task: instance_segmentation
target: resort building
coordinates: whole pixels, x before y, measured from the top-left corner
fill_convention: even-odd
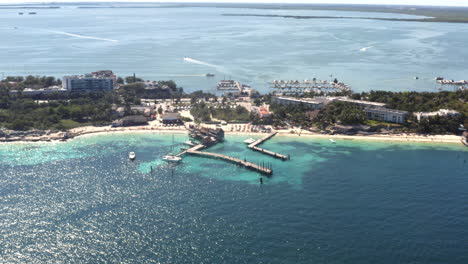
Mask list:
[[[278,103],[284,105],[299,105],[301,104],[314,110],[322,109],[326,104],[330,102],[331,101],[327,98],[323,97],[309,98],[304,98],[284,97],[275,97],[274,100]]]
[[[218,142],[220,142],[224,140],[224,130],[220,128],[213,129],[209,128],[202,127],[200,128],[192,128],[190,131],[189,135],[190,137],[199,141],[204,145],[206,146],[210,146]]]
[[[405,123],[408,115],[408,112],[380,107],[366,107],[365,106],[364,111],[366,114],[368,119],[382,121],[401,124]]]
[[[21,91],[15,90],[10,90],[9,94],[13,95],[21,93],[23,95],[29,96],[42,95],[56,94],[60,94],[68,92],[67,90],[60,87],[54,86],[52,87],[50,87],[38,89],[26,88],[20,92]]]
[[[162,123],[166,125],[169,124],[183,124],[183,122],[180,114],[178,113],[164,113],[162,117]]]
[[[267,118],[271,116],[271,112],[269,112],[267,108],[263,107],[259,107],[253,106],[255,107],[251,107],[251,111],[256,114],[261,118]]]
[[[330,99],[342,102],[344,102],[356,104],[360,106],[367,107],[380,107],[382,108],[386,106],[386,104],[384,103],[374,102],[362,100],[357,100],[351,99],[347,97],[336,97],[334,98],[330,97]]]
[[[418,122],[420,122],[421,118],[425,118],[437,116],[455,116],[461,114],[457,111],[448,109],[439,109],[438,111],[430,112],[415,112],[414,114],[417,118]]]
[[[83,92],[104,91],[108,91],[112,90],[117,87],[116,77],[111,70],[106,70],[102,71],[93,72],[89,74],[82,75],[64,76],[63,79],[63,88],[71,92]]]
[[[132,116],[127,116],[119,120],[117,120],[112,123],[112,127],[128,126],[147,125],[148,123],[148,121],[146,117],[139,115],[136,115]]]

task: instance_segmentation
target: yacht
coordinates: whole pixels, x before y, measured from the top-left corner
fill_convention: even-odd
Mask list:
[[[183,159],[179,157],[171,154],[164,156],[162,159],[165,161],[174,163],[178,163]]]
[[[135,160],[136,156],[135,152],[130,152],[129,154],[129,158],[131,161]]]
[[[171,149],[171,153],[163,157],[162,159],[165,161],[173,163],[179,163],[182,159],[182,158],[172,154],[174,143],[174,135],[172,135],[172,142]]]

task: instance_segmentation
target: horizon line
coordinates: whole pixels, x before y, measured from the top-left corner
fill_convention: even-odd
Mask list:
[[[277,5],[311,5],[309,6],[318,5],[326,5],[331,6],[338,5],[347,6],[351,5],[364,6],[373,6],[396,7],[400,6],[413,7],[468,7],[468,3],[465,5],[444,5],[404,3],[392,3],[388,4],[378,3],[347,3],[339,2],[340,0],[334,3],[316,2],[317,3],[304,2],[300,0],[295,0],[291,2],[281,1],[275,1],[267,2],[260,0],[243,0],[240,2],[233,0],[198,1],[186,0],[167,1],[151,0],[142,0],[134,2],[130,0],[116,0],[80,1],[68,0],[62,1],[21,1],[4,3],[0,1],[0,6],[26,5],[49,5],[72,4],[98,4],[105,3],[110,4],[115,3],[124,4],[122,3],[131,4],[152,4],[150,3],[159,4],[229,4],[250,5],[254,4]]]

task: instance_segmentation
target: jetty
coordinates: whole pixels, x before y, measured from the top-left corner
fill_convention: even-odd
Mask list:
[[[187,150],[187,153],[200,156],[224,160],[238,165],[257,172],[267,175],[272,175],[273,172],[271,168],[264,167],[253,163],[242,160],[229,156],[221,154],[208,152],[204,152],[196,150],[193,150],[194,148]]]
[[[277,134],[277,132],[272,132],[265,136],[260,139],[259,139],[248,145],[248,148],[252,149],[252,150],[267,154],[268,155],[272,156],[275,158],[283,160],[288,160],[289,158],[290,157],[282,154],[281,154],[262,148],[258,147],[257,145],[261,144],[267,140],[271,138]]]
[[[201,144],[200,144],[193,146],[193,147],[183,151],[175,155],[175,156],[179,157],[187,153],[190,153],[190,151],[197,151],[205,147],[205,145]]]
[[[227,161],[246,168],[267,175],[272,175],[273,172],[271,168],[264,167],[250,162],[222,154],[207,152],[199,151],[202,149],[206,147],[206,146],[202,144],[197,144],[199,145],[194,146],[175,155],[175,156],[180,157],[183,155],[188,154],[196,155],[211,158],[223,160]]]

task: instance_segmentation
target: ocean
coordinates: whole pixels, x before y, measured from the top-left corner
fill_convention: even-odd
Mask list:
[[[0,263],[341,263],[439,263],[468,264],[468,150],[463,145],[349,140],[340,139],[334,144],[327,140],[299,137],[275,137],[264,144],[265,148],[292,156],[290,161],[280,161],[249,150],[242,142],[246,137],[228,135],[224,143],[211,147],[209,151],[227,154],[261,164],[271,164],[275,174],[259,185],[260,175],[221,161],[188,156],[178,165],[166,164],[160,159],[187,139],[185,135],[175,134],[175,146],[169,134],[129,133],[123,134],[86,136],[59,143],[0,143]],[[135,74],[147,80],[174,80],[188,92],[198,90],[214,92],[217,81],[227,78],[236,79],[262,92],[268,92],[267,83],[275,79],[338,79],[351,85],[354,91],[384,90],[397,91],[438,91],[434,78],[440,76],[450,79],[466,79],[468,29],[465,24],[339,19],[288,19],[284,18],[223,16],[223,14],[253,14],[384,17],[411,18],[415,16],[377,13],[201,7],[197,8],[160,6],[156,7],[89,8],[67,5],[57,9],[0,9],[0,75],[52,75],[58,77],[108,68],[121,76]],[[130,162],[127,155],[131,150],[137,153],[136,161]],[[206,72],[217,74],[213,79],[205,77]]]
[[[102,4],[96,8],[79,8],[75,5],[67,5],[57,9],[0,9],[0,72],[1,76],[16,75],[52,75],[58,77],[73,74],[82,74],[101,69],[109,69],[121,76],[128,76],[134,73],[146,80],[173,80],[188,92],[199,90],[215,92],[216,83],[222,79],[236,79],[262,92],[268,92],[268,82],[278,79],[304,80],[313,78],[330,80],[336,78],[348,84],[357,92],[373,90],[407,91],[437,91],[438,87],[433,79],[439,76],[454,80],[466,79],[468,29],[465,24],[447,23],[432,23],[345,19],[296,19],[265,17],[248,17],[222,16],[226,14],[242,14],[368,17],[413,18],[417,16],[397,14],[334,11],[254,9],[243,8],[187,7],[154,6],[145,8],[135,5]],[[214,78],[206,78],[207,73],[217,74]],[[37,15],[27,15],[32,10]],[[104,8],[111,5],[118,8]]]
[[[222,161],[190,156],[185,157],[180,165],[166,164],[160,159],[172,150],[176,151],[188,137],[181,134],[172,135],[152,133],[123,133],[119,134],[86,136],[60,143],[0,144],[0,262],[5,263],[294,263],[467,263],[468,223],[468,162],[468,150],[460,144],[443,144],[369,141],[337,139],[335,145],[328,140],[300,137],[275,137],[264,144],[265,148],[291,155],[291,161],[280,161],[250,150],[241,142],[247,137],[227,135],[224,143],[212,147],[208,151],[227,154],[259,163],[272,164],[275,173],[261,185],[258,174]],[[133,163],[127,159],[129,151],[135,151],[138,157]]]

